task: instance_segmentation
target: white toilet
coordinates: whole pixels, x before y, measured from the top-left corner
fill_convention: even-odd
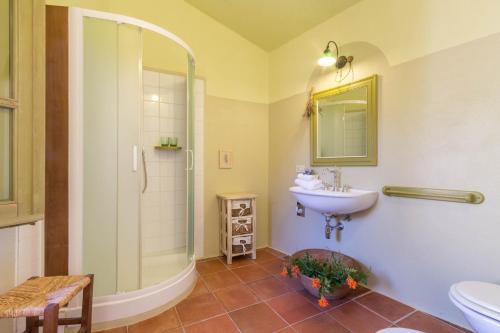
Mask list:
[[[388,328],[377,331],[376,333],[423,333],[423,332],[411,329],[394,327],[395,328]]]
[[[500,333],[500,285],[484,282],[466,281],[452,285],[449,292],[449,296],[452,301],[463,313],[463,314],[476,333]]]

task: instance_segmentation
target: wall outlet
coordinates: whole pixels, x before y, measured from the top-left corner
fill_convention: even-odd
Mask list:
[[[296,212],[297,216],[301,217],[305,217],[305,206],[303,205],[299,202],[297,202],[296,208]]]
[[[305,166],[303,165],[296,165],[296,173],[303,173],[305,170]]]

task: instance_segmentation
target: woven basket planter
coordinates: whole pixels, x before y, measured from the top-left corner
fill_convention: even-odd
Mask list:
[[[343,263],[345,265],[351,267],[355,269],[360,270],[361,268],[360,264],[354,259],[341,253],[327,250],[319,249],[306,249],[297,252],[292,255],[291,260],[293,260],[304,255],[307,253],[313,258],[318,260],[325,261],[330,259],[333,253],[336,259]],[[329,300],[341,299],[345,297],[353,291],[345,284],[340,287],[336,288],[333,293],[325,294],[324,297]],[[300,274],[300,280],[305,289],[312,295],[319,298],[319,290],[312,287],[312,278],[304,275]]]

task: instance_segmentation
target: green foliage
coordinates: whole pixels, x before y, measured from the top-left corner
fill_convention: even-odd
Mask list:
[[[291,268],[295,265],[300,269],[300,273],[311,278],[318,278],[320,281],[319,295],[323,295],[334,292],[338,288],[346,284],[348,276],[357,282],[367,284],[367,274],[361,271],[343,264],[340,260],[336,258],[334,252],[329,260],[319,260],[314,258],[307,252],[302,256],[294,259],[287,268],[288,275],[291,276]]]

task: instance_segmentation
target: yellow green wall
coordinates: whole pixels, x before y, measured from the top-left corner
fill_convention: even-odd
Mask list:
[[[337,15],[313,28],[270,53],[269,64],[269,89],[270,102],[275,102],[306,90],[306,86],[313,71],[316,67],[316,60],[323,50],[327,41],[333,39],[342,45],[354,42],[367,42],[381,49],[390,64],[395,65],[495,33],[500,31],[500,21],[497,16],[500,11],[500,1],[492,0],[364,0],[354,5]],[[475,60],[471,59],[464,67],[473,67]],[[354,53],[354,65],[358,63]]]
[[[219,233],[216,193],[238,192],[242,190],[258,194],[257,203],[257,246],[262,247],[269,244],[270,232],[268,224],[268,161],[269,133],[268,120],[268,105],[261,103],[253,103],[208,96],[206,101],[205,116],[205,167],[210,170],[205,176],[205,256],[219,256],[218,249]],[[218,169],[219,157],[217,151],[222,148],[233,151],[233,169]]]
[[[159,25],[180,37],[192,48],[196,56],[197,63],[196,74],[207,79],[207,94],[219,97],[262,103],[268,103],[268,53],[259,48],[242,37],[193,7],[182,0],[157,1],[153,0],[132,1],[114,0],[46,0],[47,4],[81,7],[112,12],[135,17]],[[146,66],[162,68],[165,60],[162,48],[156,49],[154,44],[155,38],[146,35],[145,40],[145,55],[144,62]]]

